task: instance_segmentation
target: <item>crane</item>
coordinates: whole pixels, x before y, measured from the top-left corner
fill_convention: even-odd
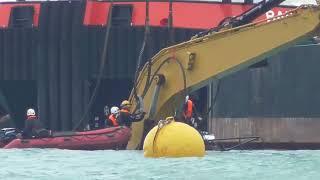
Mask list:
[[[144,66],[140,72],[135,87],[132,91],[129,98],[135,110],[143,108],[146,113],[145,118],[139,122],[133,123],[132,128],[132,136],[127,146],[127,149],[139,149],[142,142],[145,129],[145,123],[151,120],[158,120],[163,119],[176,113],[178,116],[181,111],[184,97],[188,92],[196,90],[204,86],[211,80],[217,78],[221,78],[250,66],[289,47],[305,38],[313,37],[320,29],[320,10],[319,6],[302,6],[279,17],[272,21],[265,20],[254,23],[228,28],[224,28],[214,33],[210,33],[170,47],[163,49],[159,52],[148,62]],[[139,98],[135,98],[137,94]]]

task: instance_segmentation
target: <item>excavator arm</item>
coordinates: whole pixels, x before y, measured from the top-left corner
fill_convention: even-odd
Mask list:
[[[140,104],[144,104],[144,110],[146,113],[145,120],[132,124],[132,136],[128,144],[127,149],[136,149],[140,147],[143,139],[144,125],[145,121],[152,119],[160,120],[172,115],[182,107],[184,96],[187,92],[195,90],[204,86],[211,80],[217,78],[221,78],[230,74],[248,67],[280,51],[289,47],[300,40],[314,36],[314,34],[319,32],[320,14],[320,8],[317,6],[302,6],[282,16],[273,21],[262,21],[230,29],[224,30],[169,47],[162,50],[152,58],[151,63],[147,63],[140,72],[137,82],[136,87],[132,92],[129,99],[136,108]],[[142,100],[139,104],[134,96],[135,92]]]

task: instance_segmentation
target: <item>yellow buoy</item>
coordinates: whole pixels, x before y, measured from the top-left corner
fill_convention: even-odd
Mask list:
[[[179,122],[175,122],[171,116],[161,123],[161,122],[150,131],[145,138],[143,148],[145,157],[200,157],[204,156],[205,152],[205,147],[204,142],[201,136],[196,129],[184,123]]]

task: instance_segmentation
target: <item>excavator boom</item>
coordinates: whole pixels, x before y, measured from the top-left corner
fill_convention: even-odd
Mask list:
[[[145,120],[152,119],[160,120],[173,115],[183,102],[183,97],[187,92],[198,89],[204,86],[211,80],[215,78],[220,78],[248,67],[280,51],[289,47],[304,38],[310,37],[319,32],[320,16],[320,10],[319,6],[302,6],[279,17],[273,21],[262,21],[214,33],[163,49],[151,59],[151,63],[147,63],[140,72],[136,87],[137,94],[142,97],[146,114],[145,119],[132,125],[132,136],[128,144],[127,149],[137,149],[141,144],[143,139],[144,123]],[[130,99],[134,106],[139,105],[132,91]]]
[[[220,22],[218,26],[202,32],[198,33],[195,37],[199,37],[207,34],[211,32],[217,32],[227,27],[233,27],[233,28],[247,24],[251,22],[263,14],[282,3],[282,2],[286,0],[264,0],[254,5],[253,7],[239,15],[234,17],[227,17]]]

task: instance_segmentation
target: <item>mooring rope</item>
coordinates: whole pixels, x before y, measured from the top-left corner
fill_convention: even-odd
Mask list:
[[[173,117],[168,117],[164,120],[160,120],[158,123],[158,127],[154,137],[152,147],[153,153],[157,152],[155,150],[155,148],[157,146],[155,146],[158,135],[161,129],[175,120],[174,119]]]
[[[108,16],[107,20],[108,20],[107,24],[107,28],[105,36],[103,49],[100,62],[100,66],[99,73],[98,75],[96,84],[90,99],[88,104],[83,115],[80,120],[73,129],[73,131],[78,130],[81,126],[87,119],[88,118],[86,118],[96,98],[101,82],[103,76],[104,68],[106,63],[107,55],[107,51],[109,42],[109,38],[111,29],[112,21],[112,15],[113,1],[111,1],[109,10],[107,16]]]

